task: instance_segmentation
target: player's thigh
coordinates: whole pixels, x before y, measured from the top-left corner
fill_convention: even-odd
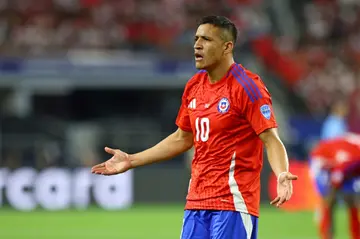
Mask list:
[[[184,215],[183,221],[183,225],[180,239],[210,239],[210,216],[208,211],[200,210],[185,210]]]
[[[212,213],[211,228],[211,239],[224,239],[222,238],[231,239],[257,239],[258,223],[258,218],[249,214],[245,213],[236,212],[230,211],[216,211]]]

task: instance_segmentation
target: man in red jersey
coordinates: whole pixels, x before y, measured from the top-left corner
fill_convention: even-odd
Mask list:
[[[195,36],[194,49],[196,68],[200,70],[186,84],[182,99],[182,103],[176,121],[178,130],[153,147],[142,152],[130,155],[117,149],[104,148],[107,152],[113,155],[111,159],[93,167],[92,172],[98,174],[111,175],[121,173],[140,166],[169,159],[188,150],[194,145],[195,150],[188,194],[181,237],[183,239],[216,239],[220,238],[235,239],[257,239],[257,230],[260,201],[260,174],[263,163],[263,145],[265,145],[271,167],[278,178],[278,195],[271,203],[279,207],[292,196],[292,181],[298,178],[289,172],[288,160],[286,150],[277,133],[277,125],[273,111],[271,97],[260,77],[234,62],[233,51],[237,36],[236,26],[227,18],[220,16],[208,16],[201,20]]]
[[[349,220],[351,239],[360,239],[360,229],[357,204],[355,195],[360,193],[360,135],[352,134],[346,134],[345,136],[322,141],[313,149],[310,155],[311,166],[311,170],[316,186],[318,192],[323,199],[321,204],[319,230],[322,239],[330,239],[334,238],[334,228],[332,224],[335,204],[338,195],[341,193],[348,207]]]

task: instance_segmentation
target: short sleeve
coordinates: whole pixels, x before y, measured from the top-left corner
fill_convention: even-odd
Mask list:
[[[257,81],[252,81],[251,87],[244,88],[241,94],[242,101],[243,114],[252,127],[255,132],[258,135],[268,129],[273,128],[277,128],[278,126],[275,117],[273,109],[271,96],[267,89],[260,79]]]
[[[176,125],[181,129],[185,131],[191,132],[192,131],[190,119],[187,106],[188,105],[187,98],[187,93],[186,88],[183,94],[181,104],[176,120]]]

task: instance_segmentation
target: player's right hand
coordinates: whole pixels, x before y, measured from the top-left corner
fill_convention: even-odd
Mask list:
[[[113,175],[123,173],[130,169],[131,169],[131,162],[128,154],[118,149],[114,149],[107,147],[105,147],[105,151],[113,156],[108,160],[100,164],[93,166],[91,172],[95,174],[108,175]]]
[[[289,172],[284,172],[279,176],[277,186],[277,196],[274,200],[269,203],[272,205],[276,205],[276,207],[279,207],[287,201],[290,200],[291,197],[293,193],[293,188],[292,181],[298,179],[298,176],[294,175]]]

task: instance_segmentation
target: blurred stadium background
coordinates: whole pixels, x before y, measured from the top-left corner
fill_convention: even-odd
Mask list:
[[[137,169],[116,177],[97,177],[89,174],[89,166],[108,158],[103,151],[103,146],[117,147],[129,152],[135,152],[153,145],[173,131],[176,127],[174,123],[185,83],[194,72],[192,44],[197,17],[213,14],[229,16],[237,25],[241,34],[236,49],[236,60],[262,77],[271,92],[282,138],[287,146],[293,173],[298,174],[301,180],[295,183],[295,194],[292,201],[279,210],[267,206],[275,191],[275,180],[265,160],[262,178],[262,205],[259,233],[259,239],[317,239],[314,212],[318,199],[310,180],[306,154],[321,137],[323,125],[336,99],[346,99],[351,112],[344,120],[351,131],[360,132],[360,3],[356,0],[111,0],[0,0],[0,239],[110,238],[135,239],[151,238],[164,239],[179,237],[182,223],[182,212],[188,183],[190,152],[168,162]],[[347,217],[340,209],[336,224],[338,229],[337,238],[347,238]]]

